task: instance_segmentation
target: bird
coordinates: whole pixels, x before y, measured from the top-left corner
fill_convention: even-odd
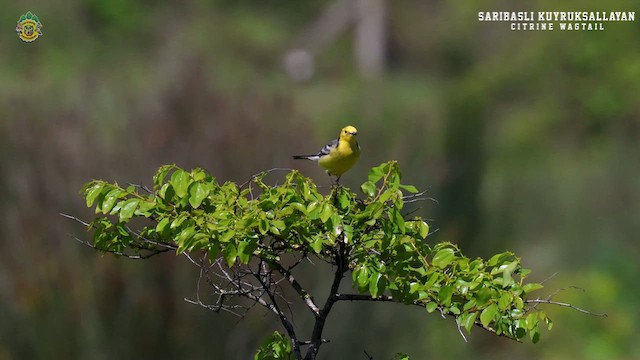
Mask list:
[[[339,184],[340,177],[353,166],[359,158],[360,152],[360,148],[356,139],[357,133],[357,129],[350,125],[342,128],[337,139],[333,140],[323,147],[317,154],[311,155],[294,155],[293,159],[303,159],[317,161],[319,165],[325,169],[330,176],[336,176],[336,183]]]

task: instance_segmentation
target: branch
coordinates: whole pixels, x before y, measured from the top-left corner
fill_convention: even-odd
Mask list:
[[[404,302],[389,295],[380,295],[374,298],[370,295],[366,294],[341,294],[339,293],[335,295],[336,301],[361,301],[384,302],[393,302],[395,303],[408,304]],[[507,336],[503,333],[497,335],[495,330],[489,327],[486,327],[476,320],[475,325],[483,329],[499,336],[508,338],[519,342],[519,340],[511,338]],[[454,316],[458,330],[463,338],[466,343],[468,341],[462,331],[461,326],[458,320],[457,316]],[[413,301],[410,305],[418,306],[424,308],[425,304],[420,301]],[[439,307],[438,308],[443,319],[447,319],[446,318],[443,308]]]
[[[307,340],[305,341],[300,341],[297,343],[301,346],[305,346],[313,344],[311,340]],[[324,343],[328,343],[331,341],[328,339],[321,339],[321,342]]]
[[[273,310],[278,316],[290,339],[292,344],[294,354],[297,360],[302,358],[300,347],[297,340],[297,336],[295,330],[291,321],[287,317],[285,313],[280,310],[275,297],[274,293],[270,290],[271,286],[265,282],[260,271],[263,262],[261,259],[258,269],[257,273],[252,271],[252,274],[262,286],[266,293],[270,299]],[[264,299],[260,298],[260,300],[264,302]]]
[[[265,174],[265,175],[275,171],[295,171],[295,169],[289,168],[273,168],[257,173],[253,175],[246,181],[237,187],[240,188],[240,189],[252,182],[253,180],[262,175]]]
[[[87,241],[82,240],[74,236],[73,239],[89,247],[98,251],[101,251],[134,260],[146,259],[159,254],[173,250],[171,249],[158,249],[153,251],[149,250],[150,252],[146,254],[142,254],[134,255],[112,250],[100,249],[95,247],[94,245]],[[143,250],[148,250],[146,249],[140,249]]]
[[[153,245],[162,247],[162,249],[148,249],[132,243],[129,247],[134,250],[143,251],[150,251],[145,254],[129,254],[113,250],[97,248],[96,246],[88,241],[85,241],[73,236],[73,239],[96,250],[101,251],[134,260],[145,259],[171,250],[175,250],[177,248],[169,244],[163,244],[144,238],[138,233],[127,227],[127,229],[131,234],[145,242],[149,243]],[[58,214],[64,217],[73,220],[89,228],[93,225],[84,221],[75,216],[62,213]]]
[[[393,302],[402,303],[402,301],[395,299],[391,296],[387,295],[380,295],[374,298],[370,295],[366,294],[347,294],[335,293],[335,301],[362,301],[385,302]],[[420,305],[420,302],[414,302],[415,305]]]
[[[311,343],[305,355],[305,360],[310,360],[315,358],[322,343],[322,334],[326,319],[333,306],[337,300],[336,296],[345,273],[347,269],[346,264],[346,254],[345,250],[346,246],[345,242],[337,240],[338,248],[335,252],[335,261],[337,268],[335,272],[333,281],[331,286],[330,291],[324,306],[320,313],[316,318],[311,338]]]
[[[594,313],[575,306],[569,303],[559,302],[547,299],[536,299],[531,299],[523,301],[528,304],[548,304],[560,306],[564,307],[568,307],[577,311],[587,314],[599,317],[608,317],[607,313]]]
[[[405,204],[419,201],[423,201],[428,200],[432,201],[437,204],[439,204],[439,202],[435,199],[431,197],[421,197],[428,191],[426,190],[420,192],[402,197],[402,199]]]
[[[144,190],[146,193],[151,194],[155,194],[155,192],[150,189],[145,185],[136,184],[132,183],[128,183],[128,185],[136,187],[136,188]]]
[[[297,281],[294,277],[290,270],[284,269],[279,263],[271,264],[271,265],[277,271],[289,282],[294,289],[303,299],[309,309],[313,312],[316,317],[320,315],[320,310],[315,303],[312,295],[309,294]]]
[[[74,216],[62,213],[60,213],[58,214],[64,217],[78,222],[87,227],[91,226],[90,225],[90,224]]]
[[[569,303],[566,303],[554,301],[551,299],[555,296],[560,292],[568,289],[569,288],[576,289],[580,290],[584,292],[584,289],[574,286],[570,286],[567,288],[559,288],[544,299],[539,298],[526,300],[524,302],[528,304],[535,304],[531,307],[534,309],[540,304],[547,304],[560,306],[564,307],[568,307],[580,312],[594,316],[603,317],[608,317],[607,313],[594,313],[575,306]],[[557,272],[548,278],[544,280],[540,283],[543,283],[557,275]]]
[[[462,330],[460,322],[458,317],[456,317],[455,320],[457,327],[459,333],[465,342],[469,342],[468,341]]]

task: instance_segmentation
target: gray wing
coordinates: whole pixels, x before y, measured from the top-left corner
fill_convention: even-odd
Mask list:
[[[332,149],[337,147],[339,143],[338,139],[332,141],[323,147],[317,154],[313,155],[294,155],[293,158],[296,159],[306,159],[310,160],[317,161],[322,157],[328,155]]]
[[[329,154],[331,150],[337,147],[339,143],[339,139],[334,139],[329,143],[325,145],[317,155],[319,157],[321,157]]]

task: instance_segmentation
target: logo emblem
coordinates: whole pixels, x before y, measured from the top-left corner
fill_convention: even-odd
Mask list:
[[[16,31],[20,39],[26,42],[31,42],[37,39],[40,35],[44,35],[41,30],[42,26],[37,16],[29,11],[27,13],[22,15],[19,19],[17,24]]]

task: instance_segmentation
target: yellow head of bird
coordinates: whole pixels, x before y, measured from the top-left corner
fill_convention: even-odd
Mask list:
[[[350,125],[345,127],[341,130],[340,137],[340,139],[344,140],[349,141],[355,136],[357,135],[357,129],[353,126]]]

